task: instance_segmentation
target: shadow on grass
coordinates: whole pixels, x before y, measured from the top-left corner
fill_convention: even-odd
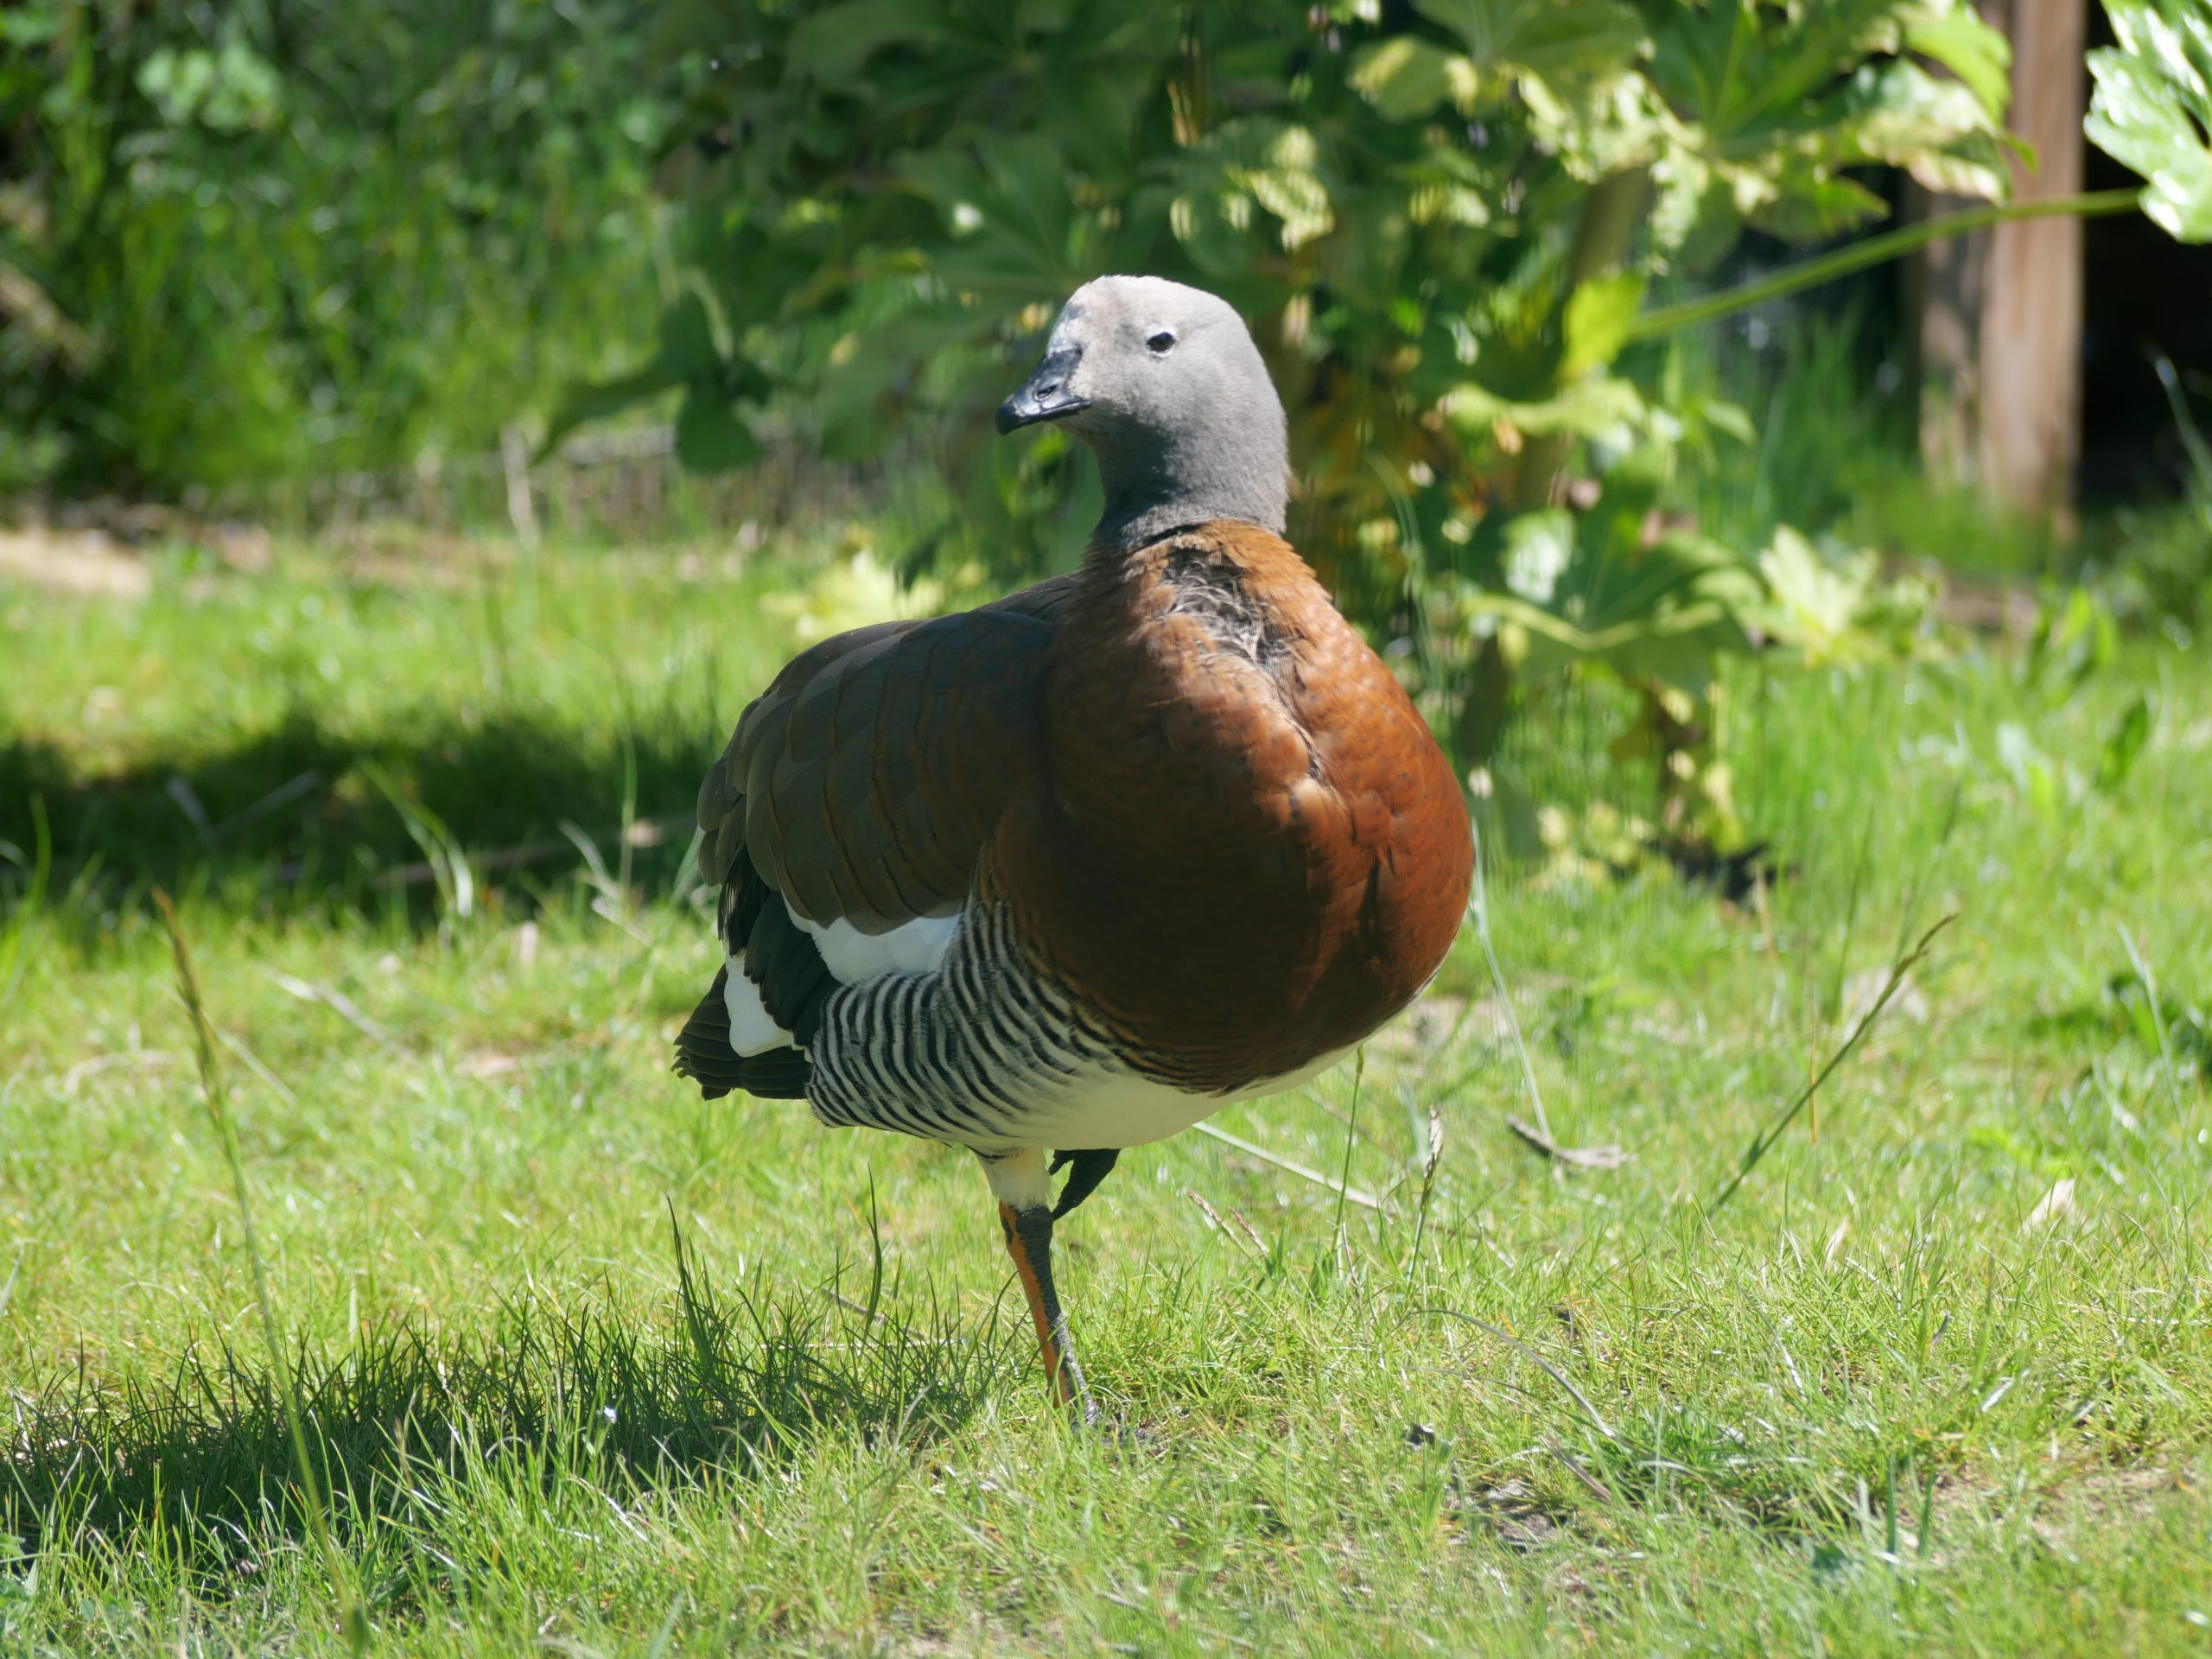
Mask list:
[[[440,849],[458,848],[499,883],[523,890],[579,862],[561,827],[572,823],[614,857],[616,836],[633,819],[647,826],[632,853],[647,879],[676,876],[700,779],[727,736],[707,718],[671,711],[668,716],[590,735],[511,716],[465,725],[446,717],[398,726],[367,739],[336,732],[304,711],[234,746],[181,760],[157,759],[106,774],[83,776],[61,748],[37,738],[0,737],[0,895],[24,880],[43,838],[51,846],[53,891],[87,886],[106,899],[158,884],[174,892],[245,890],[259,906],[281,911],[376,906],[396,899],[420,911],[432,909],[437,887],[425,867]]]
[[[2132,1040],[2139,1052],[2154,1058],[2171,1056],[2178,1077],[2187,1072],[2201,1082],[2212,1083],[2212,1019],[2204,1012],[2207,999],[2193,994],[2195,987],[2152,986],[2132,967],[2109,974],[2094,999],[2084,999],[2029,1018],[2025,1028],[2031,1036],[2045,1039],[2071,1039],[2105,1045]]]
[[[848,1299],[836,1279],[816,1292],[770,1295],[758,1284],[719,1294],[690,1265],[681,1244],[676,1328],[645,1334],[610,1315],[511,1306],[485,1340],[434,1337],[405,1324],[364,1337],[342,1354],[297,1353],[293,1386],[341,1529],[415,1516],[445,1480],[680,1482],[713,1471],[740,1480],[771,1474],[817,1441],[918,1444],[963,1423],[1012,1370],[1007,1328],[965,1329],[931,1287],[901,1295],[876,1272]],[[0,1454],[0,1537],[15,1534],[25,1555],[91,1537],[125,1548],[135,1535],[177,1540],[213,1582],[265,1549],[271,1535],[301,1538],[306,1531],[279,1382],[266,1366],[226,1346],[214,1355],[189,1351],[165,1379],[109,1387],[79,1371],[15,1397],[11,1440]]]

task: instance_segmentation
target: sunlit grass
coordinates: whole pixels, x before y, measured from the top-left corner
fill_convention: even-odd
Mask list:
[[[1760,906],[1652,875],[1599,887],[1493,869],[1494,937],[1556,1141],[1632,1151],[1618,1172],[1554,1174],[1503,1125],[1529,1108],[1481,952],[1465,939],[1421,1011],[1370,1046],[1355,1125],[1351,1068],[1217,1122],[1320,1183],[1198,1134],[1135,1153],[1062,1232],[1070,1302],[1112,1433],[1072,1434],[1049,1407],[972,1160],[901,1138],[820,1130],[798,1106],[700,1099],[667,1072],[667,1040],[713,966],[681,826],[698,772],[790,642],[755,600],[805,575],[670,556],[546,555],[525,608],[512,568],[482,548],[423,585],[302,552],[257,579],[174,565],[137,609],[1,594],[3,715],[0,1044],[0,1652],[337,1650],[330,1578],[307,1535],[222,1147],[210,1130],[150,882],[171,886],[196,955],[308,1432],[380,1651],[1332,1652],[2188,1651],[2212,1611],[2212,1384],[2203,1206],[2212,1116],[2212,673],[2168,640],[2133,644],[2075,690],[2053,691],[1986,649],[1884,676],[1740,677],[1729,702],[1738,799],[1782,873]],[[1749,1145],[1835,1049],[1903,947],[1948,911],[1953,923],[1853,1056],[1725,1205],[1713,1203]],[[1599,709],[1522,728],[1516,743],[1603,745]],[[2132,769],[2099,778],[2136,697],[2152,721]],[[469,901],[432,868],[430,823],[471,873]],[[1425,1224],[1420,1209],[1433,1111],[1445,1142]],[[37,892],[35,793],[54,850]],[[1340,1203],[1338,1172],[1382,1208]]]

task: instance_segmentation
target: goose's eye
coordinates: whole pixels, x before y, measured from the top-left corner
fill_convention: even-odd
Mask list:
[[[1147,336],[1146,342],[1147,348],[1155,354],[1163,356],[1169,353],[1177,342],[1177,337],[1172,330],[1162,328],[1154,332]]]

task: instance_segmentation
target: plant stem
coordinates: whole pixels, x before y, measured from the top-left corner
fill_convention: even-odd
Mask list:
[[[1582,285],[1617,269],[1628,253],[1649,196],[1649,173],[1640,167],[1605,175],[1585,195],[1564,274],[1562,294],[1569,296]],[[1562,432],[1536,435],[1528,439],[1513,470],[1509,487],[1515,505],[1524,509],[1546,505],[1573,445],[1573,435]]]
[[[1948,237],[2010,222],[2050,216],[2102,217],[2136,210],[2139,193],[2129,188],[1968,209],[1853,243],[1754,283],[1649,311],[1637,318],[1629,330],[1630,340],[1652,338],[1817,285],[1899,257]]]
[[[216,1056],[217,1037],[207,1014],[198,974],[173,903],[167,893],[156,887],[152,895],[172,943],[180,993],[192,1020],[197,1042],[198,1066],[204,1098],[230,1170],[240,1217],[241,1235],[250,1263],[259,1318],[285,1413],[304,1517],[329,1573],[347,1647],[356,1655],[367,1652],[369,1632],[365,1612],[332,1536],[323,1494],[313,1463],[259,1246],[237,1135]]]

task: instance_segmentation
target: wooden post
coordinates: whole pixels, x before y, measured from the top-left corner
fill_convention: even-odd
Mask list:
[[[1923,458],[1936,475],[1976,485],[1991,502],[2069,521],[2080,444],[2082,227],[2078,218],[2063,216],[2008,225],[1935,245],[1926,257],[1919,276]],[[2082,184],[2086,0],[1986,0],[1982,13],[2012,41],[2014,58],[2011,127],[2033,147],[2037,168],[2015,168],[2015,199],[2031,200],[2079,192]]]

